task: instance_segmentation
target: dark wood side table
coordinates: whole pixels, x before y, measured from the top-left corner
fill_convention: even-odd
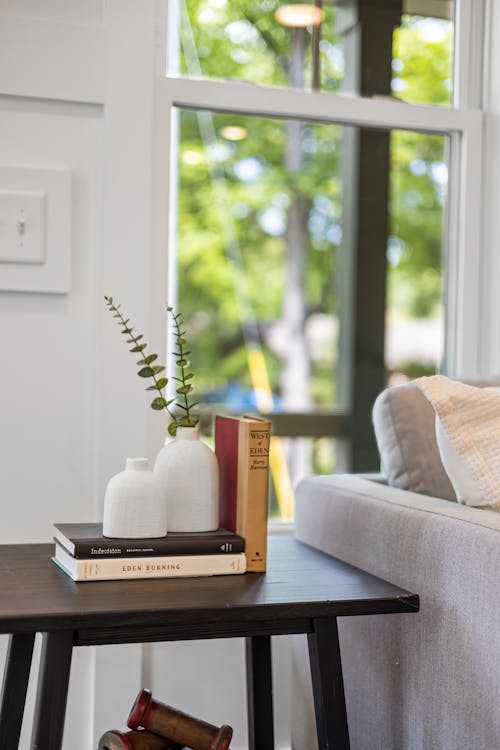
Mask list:
[[[89,582],[75,583],[51,562],[53,545],[0,545],[0,633],[11,634],[3,682],[0,715],[0,748],[14,750],[18,747],[35,634],[44,633],[31,745],[32,750],[59,750],[62,742],[72,651],[75,646],[231,637],[245,637],[247,646],[247,684],[250,750],[270,750],[274,749],[271,666],[271,635],[307,633],[319,746],[321,750],[347,750],[349,739],[336,617],[343,616],[417,612],[419,605],[418,597],[287,537],[271,537],[268,573],[196,578]]]

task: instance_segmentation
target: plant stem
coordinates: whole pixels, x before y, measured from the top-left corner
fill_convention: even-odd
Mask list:
[[[177,344],[179,348],[179,352],[181,361],[185,360],[184,354],[181,331],[179,323],[180,313],[175,314],[173,311],[172,314],[176,331]],[[190,408],[188,398],[188,393],[183,393],[184,399],[184,408],[187,419],[191,419],[190,416]],[[181,373],[181,379],[182,387],[186,387],[187,383],[185,379],[185,365],[180,365]]]
[[[120,319],[121,324],[126,330],[130,330],[130,337],[136,347],[141,345],[140,340],[133,334],[132,330],[128,328],[128,324],[124,317],[122,313],[117,307],[113,305],[114,309],[118,315]],[[158,380],[154,370],[151,376],[153,379],[157,390],[163,398],[162,389],[158,386]],[[175,419],[167,404],[164,408],[167,412],[172,420],[176,420]],[[143,360],[145,358],[145,354],[146,348],[143,351],[139,353]]]

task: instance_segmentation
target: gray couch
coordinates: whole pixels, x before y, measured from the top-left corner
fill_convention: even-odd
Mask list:
[[[432,409],[425,418],[425,405],[412,384],[383,393],[374,408],[374,418],[379,446],[391,486],[361,476],[347,475],[318,476],[302,481],[297,489],[296,535],[302,541],[420,595],[422,608],[418,614],[371,616],[338,620],[352,750],[500,750],[500,515],[497,511],[468,507],[424,492],[428,483],[446,497],[450,487],[435,446]],[[295,636],[293,652],[293,715],[292,737],[294,750],[315,750],[316,742],[305,637]],[[408,399],[414,401],[415,412],[408,411]],[[416,484],[419,492],[407,488]]]

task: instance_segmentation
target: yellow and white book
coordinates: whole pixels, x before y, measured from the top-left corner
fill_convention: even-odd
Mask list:
[[[52,559],[66,574],[76,581],[131,579],[152,578],[189,577],[238,574],[245,573],[246,569],[246,553],[228,554],[188,555],[128,558],[117,557],[97,559],[83,558],[76,558],[56,542],[55,553]]]

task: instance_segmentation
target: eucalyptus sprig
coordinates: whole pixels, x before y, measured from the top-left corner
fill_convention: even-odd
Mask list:
[[[159,376],[166,370],[164,365],[153,364],[159,356],[155,353],[147,354],[147,345],[142,334],[134,335],[134,328],[130,324],[130,318],[125,318],[120,305],[115,304],[112,297],[104,296],[105,302],[117,323],[122,329],[121,333],[129,336],[126,341],[134,346],[128,351],[141,355],[141,359],[136,363],[139,368],[138,375],[143,378],[149,378],[153,379],[153,384],[145,389],[149,391],[157,391],[158,395],[153,400],[150,405],[155,410],[166,410],[171,420],[168,426],[168,433],[175,437],[178,427],[195,427],[199,420],[191,415],[191,410],[200,402],[190,402],[189,395],[194,389],[191,381],[194,376],[193,372],[188,372],[189,362],[187,358],[190,352],[186,350],[187,341],[185,337],[186,332],[182,330],[183,324],[180,314],[175,312],[171,306],[167,307],[167,311],[171,316],[174,327],[174,336],[177,350],[173,352],[179,375],[171,377],[179,384],[176,390],[177,397],[169,400],[165,399],[164,391],[168,383],[168,379],[165,375]],[[184,412],[181,416],[177,416],[170,408],[173,403]]]
[[[168,383],[168,378],[164,376],[157,377],[166,370],[164,365],[152,365],[159,356],[155,353],[147,354],[146,350],[148,345],[143,341],[144,337],[142,334],[136,335],[133,333],[134,329],[130,324],[130,318],[125,318],[120,305],[115,305],[112,297],[105,296],[104,298],[109,310],[117,320],[117,324],[122,328],[121,334],[128,335],[126,342],[133,345],[129,352],[140,354],[142,358],[136,363],[140,368],[138,372],[139,377],[153,379],[153,384],[145,389],[148,391],[157,391],[158,395],[153,400],[150,405],[155,410],[166,410],[173,421],[175,417],[170,410],[170,405],[174,403],[175,399],[167,400],[164,395],[164,390]]]
[[[184,415],[173,422],[169,424],[168,430],[171,435],[175,435],[179,426],[184,427],[195,427],[199,420],[191,415],[191,410],[200,402],[190,402],[188,396],[195,389],[190,381],[194,376],[193,372],[188,372],[189,362],[187,358],[190,352],[185,349],[187,342],[185,337],[186,332],[182,330],[183,322],[180,314],[175,312],[170,305],[167,310],[171,317],[174,327],[174,335],[177,351],[173,351],[173,356],[177,357],[176,364],[178,368],[179,376],[172,376],[180,385],[176,388],[176,392],[181,400],[177,400],[177,407],[184,411]]]

